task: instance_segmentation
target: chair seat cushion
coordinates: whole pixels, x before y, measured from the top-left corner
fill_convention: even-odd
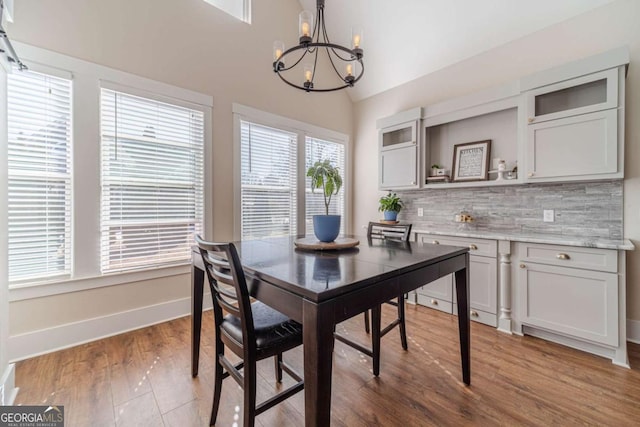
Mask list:
[[[278,311],[258,301],[251,304],[256,339],[257,351],[262,352],[276,348],[285,351],[302,344],[302,325],[290,319],[286,316]],[[231,338],[240,343],[242,342],[242,329],[240,319],[230,314],[225,316],[221,326],[222,330]]]

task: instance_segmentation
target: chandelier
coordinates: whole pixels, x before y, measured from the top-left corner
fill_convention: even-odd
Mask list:
[[[352,29],[351,48],[332,43],[329,39],[325,26],[324,15],[324,0],[317,0],[317,9],[315,20],[312,13],[308,11],[301,12],[299,16],[299,44],[286,50],[283,41],[275,41],[273,45],[273,70],[284,82],[293,87],[309,92],[329,92],[351,87],[360,80],[364,72],[363,51],[361,47],[362,37],[362,31],[358,29]],[[318,58],[325,55],[331,65],[326,67],[333,70],[336,75],[330,78],[326,77],[320,82],[315,81],[318,62]],[[301,63],[302,67],[296,67]],[[328,81],[333,79],[333,83]]]

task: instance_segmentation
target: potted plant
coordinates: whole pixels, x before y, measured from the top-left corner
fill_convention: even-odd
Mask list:
[[[340,230],[340,215],[329,215],[329,207],[331,202],[332,196],[337,194],[342,186],[342,180],[338,168],[331,165],[331,161],[327,159],[323,161],[318,161],[307,169],[307,175],[310,179],[310,186],[313,193],[317,189],[322,189],[324,199],[325,211],[325,215],[313,215],[314,235],[322,242],[333,242],[338,235]]]
[[[401,210],[404,206],[404,205],[400,198],[394,193],[389,192],[386,196],[384,196],[379,199],[379,208],[378,210],[384,214],[384,220],[389,221],[397,221],[397,215]]]

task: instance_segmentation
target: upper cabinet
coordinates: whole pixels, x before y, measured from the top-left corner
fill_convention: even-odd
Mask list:
[[[379,189],[444,188],[523,184],[538,182],[557,182],[624,178],[625,80],[629,57],[629,48],[623,47],[527,76],[508,84],[428,106],[411,110],[378,121],[379,137]],[[488,174],[480,171],[478,180],[455,180],[453,154],[460,155],[464,144],[490,140]],[[439,165],[438,176],[431,177],[435,165]]]
[[[384,190],[391,190],[416,188],[420,186],[419,179],[421,172],[419,159],[421,154],[419,135],[419,125],[422,114],[422,108],[415,108],[386,118],[378,120],[379,138],[379,189]]]
[[[524,92],[526,113],[525,152],[525,182],[564,181],[623,178],[624,152],[624,80],[625,65],[613,68],[547,85]]]

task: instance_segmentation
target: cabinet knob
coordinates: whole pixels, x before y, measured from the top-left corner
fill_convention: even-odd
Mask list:
[[[558,259],[563,260],[569,260],[570,258],[571,257],[567,254],[563,253],[558,253],[557,256]]]
[[[478,249],[477,245],[473,244],[471,244],[470,246],[469,244],[469,249],[472,250],[476,250]]]
[[[439,245],[439,241],[435,240],[431,242],[433,243],[431,244],[438,245]]]
[[[470,310],[470,315],[473,317],[479,317],[479,316],[478,312],[474,310]]]
[[[535,118],[528,118],[528,123],[530,123],[534,122]]]
[[[411,184],[412,185],[416,185],[416,181],[412,181]]]
[[[528,177],[533,177],[534,175],[533,171],[532,173],[531,171],[529,174],[528,172]]]
[[[519,267],[523,269],[527,267],[526,266],[525,264],[520,264]]]
[[[431,304],[436,306],[438,305],[438,301],[434,299],[431,299]]]

